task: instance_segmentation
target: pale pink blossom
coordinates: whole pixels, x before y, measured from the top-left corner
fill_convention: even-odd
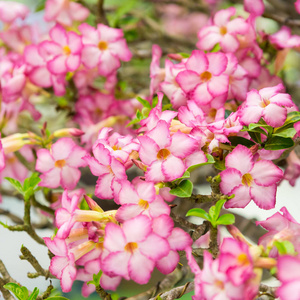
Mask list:
[[[244,9],[255,17],[260,16],[263,14],[265,7],[263,1],[264,0],[244,0]]]
[[[270,209],[275,207],[277,183],[282,177],[283,173],[280,168],[279,168],[270,161],[264,160],[255,161],[251,152],[248,148],[242,145],[238,145],[231,153],[226,156],[225,163],[226,169],[220,173],[221,179],[220,188],[222,193],[226,195],[234,195],[236,196],[225,203],[225,208],[245,207],[252,199],[258,207],[265,209]]]
[[[295,152],[296,151],[291,151],[291,153],[289,155],[286,160],[287,162],[287,166],[284,173],[284,179],[289,181],[289,182],[291,186],[295,186],[296,180],[299,178],[300,174],[300,160],[298,156]]]
[[[300,0],[297,0],[295,3],[295,7],[297,12],[300,14]]]
[[[275,127],[279,127],[283,125],[286,119],[287,115],[287,107],[293,107],[294,105],[290,95],[285,93],[279,93],[279,91],[283,89],[283,84],[279,84],[273,87],[264,88],[258,91],[256,90],[252,90],[247,93],[247,97],[246,101],[239,111],[241,124],[248,125],[251,123],[256,123],[260,120],[261,116],[269,126]]]
[[[111,155],[109,150],[105,148],[104,144],[98,143],[93,148],[93,153],[94,157],[88,155],[83,158],[88,164],[93,175],[98,176],[97,183],[95,189],[95,195],[102,199],[110,199],[114,198],[114,191],[118,186],[117,180],[126,180],[127,178],[124,165],[118,160]]]
[[[198,147],[198,142],[191,137],[179,131],[171,136],[170,133],[168,124],[164,121],[159,121],[156,127],[150,131],[145,135],[138,137],[141,145],[139,152],[141,161],[148,166],[145,174],[146,180],[155,182],[164,181],[171,181],[182,176],[188,167],[184,161],[185,158],[193,153]]]
[[[72,26],[73,21],[83,21],[87,18],[89,14],[89,10],[80,4],[69,0],[46,0],[44,19],[48,22],[54,21],[61,24],[65,26]]]
[[[56,188],[60,186],[67,189],[71,189],[75,188],[80,178],[81,172],[77,169],[86,165],[85,161],[81,158],[86,155],[86,151],[80,147],[76,145],[74,141],[70,138],[61,138],[55,143],[51,146],[50,151],[46,149],[42,149],[38,150],[37,155],[36,170],[43,174],[39,177],[43,180],[38,185],[43,186],[50,188]]]
[[[285,207],[281,207],[280,212],[277,212],[273,215],[264,221],[257,221],[256,224],[261,226],[269,231],[259,239],[259,244],[270,250],[269,257],[277,257],[278,253],[277,249],[274,245],[274,241],[289,241],[295,246],[295,251],[300,252],[300,225],[291,215]]]
[[[84,23],[79,26],[79,29],[82,34],[82,41],[84,45],[82,52],[82,62],[87,68],[91,68],[98,67],[99,74],[105,76],[109,75],[117,70],[121,65],[120,61],[128,61],[131,59],[132,55],[127,45],[126,41],[123,37],[123,33],[121,29],[111,28],[103,24],[98,24],[96,28]]]
[[[202,50],[211,50],[219,42],[221,49],[225,52],[235,52],[239,47],[239,42],[237,38],[237,34],[245,34],[249,30],[249,26],[245,20],[240,17],[230,20],[230,18],[234,16],[237,10],[233,7],[218,11],[215,15],[213,19],[213,25],[209,25],[204,27],[199,30],[198,36],[199,40],[197,44],[197,47]]]
[[[17,18],[25,19],[27,15],[28,15],[30,11],[28,7],[21,3],[12,1],[0,1],[0,20],[5,23],[10,23],[14,22]]]
[[[277,275],[282,285],[276,290],[276,295],[282,300],[298,300],[300,295],[300,257],[294,257],[289,255],[285,255],[278,258],[277,269]]]
[[[298,35],[293,35],[291,34],[291,30],[290,28],[286,26],[282,26],[280,30],[277,32],[269,36],[269,39],[272,44],[276,46],[276,48],[281,49],[299,47],[300,45],[300,36]]]
[[[159,91],[159,86],[162,81],[164,81],[165,75],[165,69],[160,68],[160,59],[162,55],[162,51],[160,47],[157,45],[153,45],[152,48],[152,60],[150,66],[150,76],[151,80],[150,87],[150,96],[152,97],[153,95]]]
[[[142,214],[144,214],[151,218],[155,218],[160,216],[164,214],[169,215],[170,211],[170,207],[166,204],[161,196],[156,194],[156,190],[153,182],[146,182],[141,180],[135,179],[135,185],[133,185],[128,181],[120,181],[121,186],[120,191],[118,196],[120,207],[117,212],[116,217],[119,222],[123,222],[136,216]]]
[[[50,72],[57,75],[62,74],[66,74],[68,71],[73,72],[78,69],[81,62],[81,53],[82,47],[81,37],[76,33],[72,31],[67,32],[61,25],[58,24],[52,28],[49,33],[51,40],[42,42],[39,47],[40,47],[39,52],[44,53],[47,58],[47,67]]]
[[[144,284],[148,282],[157,261],[166,255],[169,251],[169,245],[162,237],[152,232],[152,222],[148,217],[141,215],[122,223],[122,227],[112,223],[107,224],[105,231],[104,248],[110,252],[108,256],[103,260],[102,270],[110,276],[121,276],[127,280],[131,279],[140,284]]]
[[[216,53],[209,53],[205,54],[204,52],[195,49],[185,63],[187,70],[181,72],[177,75],[176,80],[185,93],[187,93],[189,98],[197,103],[202,105],[211,102],[214,98],[223,94],[227,94],[228,90],[229,78],[224,72],[227,68],[228,60],[225,54],[220,52]]]

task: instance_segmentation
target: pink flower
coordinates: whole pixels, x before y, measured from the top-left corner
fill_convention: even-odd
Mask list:
[[[165,69],[160,68],[160,59],[162,55],[162,51],[160,47],[157,45],[153,45],[152,48],[152,59],[150,67],[150,76],[151,80],[150,87],[150,96],[153,97],[153,95],[159,91],[159,87],[160,83],[164,80],[165,76]]]
[[[55,21],[65,26],[72,26],[73,21],[83,21],[87,18],[89,14],[89,10],[80,4],[69,0],[47,0],[46,2],[44,19],[48,22]]]
[[[43,186],[50,188],[56,188],[60,186],[67,189],[71,189],[75,188],[80,178],[81,174],[78,168],[86,165],[85,161],[81,158],[86,154],[86,151],[80,147],[75,144],[72,139],[68,138],[61,138],[55,143],[51,146],[51,150],[43,149],[38,150],[37,155],[36,170],[43,174],[39,177],[43,180],[38,185]]]
[[[21,3],[12,1],[6,2],[8,1],[0,1],[0,20],[5,23],[10,23],[14,22],[17,18],[25,19],[28,14],[30,11],[27,6]]]
[[[300,36],[291,34],[291,30],[290,28],[286,26],[282,26],[280,30],[277,32],[269,36],[269,38],[270,42],[276,46],[279,49],[291,48],[298,47],[300,46]]]
[[[277,183],[282,177],[283,173],[280,168],[279,168],[270,161],[265,160],[255,161],[251,152],[248,148],[242,145],[238,145],[231,153],[226,156],[225,163],[226,169],[220,173],[221,179],[220,188],[222,193],[226,195],[234,195],[236,196],[225,203],[225,208],[245,207],[252,199],[257,205],[259,208],[268,209],[274,208],[276,199]]]
[[[300,14],[300,0],[297,0],[295,3],[295,7],[297,12]]]
[[[0,173],[5,167],[5,159],[4,152],[1,140],[0,138]],[[0,137],[1,139],[1,135],[0,133]]]
[[[295,152],[296,151],[291,151],[291,153],[289,155],[286,160],[287,162],[287,166],[284,173],[284,179],[289,181],[289,182],[291,186],[295,186],[296,180],[299,178],[300,174],[300,160],[298,156]]]
[[[169,125],[164,121],[159,121],[156,127],[143,136],[138,137],[141,145],[139,152],[140,157],[142,162],[148,166],[145,174],[146,180],[155,182],[164,181],[171,181],[182,176],[185,171],[188,168],[183,160],[197,149],[198,143],[195,139],[179,131],[170,136]]]
[[[141,214],[145,214],[151,218],[154,218],[159,216],[165,214],[169,215],[170,211],[170,207],[165,203],[162,197],[156,194],[156,190],[153,182],[147,182],[140,180],[136,177],[134,186],[127,181],[120,181],[121,187],[119,194],[119,202],[122,206],[117,211],[116,217],[119,222],[123,222],[136,216]]]
[[[244,0],[244,9],[255,17],[260,16],[263,14],[265,7],[263,1],[264,0]]]
[[[285,93],[277,93],[284,88],[282,84],[278,84],[277,86],[272,87],[264,88],[258,91],[256,90],[252,90],[247,93],[247,97],[246,101],[239,111],[241,124],[248,125],[251,123],[256,123],[260,120],[261,116],[269,126],[275,127],[279,127],[283,125],[286,119],[287,115],[287,107],[293,107],[294,105],[290,95]]]
[[[117,70],[121,66],[120,61],[128,61],[131,59],[132,55],[128,48],[121,29],[111,28],[105,25],[101,24],[97,24],[97,29],[89,25],[84,23],[79,26],[79,29],[82,34],[82,39],[84,46],[82,53],[82,61],[87,68],[93,68],[98,66],[98,70],[99,74],[105,76],[109,75]]]
[[[176,80],[185,93],[189,94],[191,100],[193,100],[199,104],[206,104],[212,101],[215,97],[228,93],[229,76],[224,74],[227,66],[228,60],[225,54],[219,52],[217,53],[209,53],[205,54],[204,52],[198,50],[194,50],[190,58],[186,62],[186,70],[181,72],[177,75]]]
[[[210,50],[218,43],[220,44],[221,48],[224,52],[235,52],[239,47],[239,42],[237,38],[237,34],[245,34],[249,30],[249,26],[246,21],[242,18],[237,18],[230,20],[231,17],[235,15],[236,11],[235,7],[230,7],[230,8],[218,11],[215,15],[213,19],[213,25],[203,27],[199,32],[198,36],[199,40],[197,44],[197,47],[202,50]]]
[[[117,187],[117,180],[126,180],[127,178],[124,165],[118,160],[111,155],[109,150],[105,148],[104,144],[98,143],[93,148],[94,158],[89,155],[85,156],[84,159],[90,167],[92,174],[99,177],[96,184],[95,193],[96,196],[102,199],[112,199],[114,196],[114,191]]]
[[[264,221],[257,221],[255,225],[259,225],[269,231],[259,239],[259,244],[271,250],[269,256],[272,257],[277,257],[278,253],[277,248],[274,247],[274,241],[284,241],[286,240],[292,242],[295,248],[295,251],[300,252],[300,224],[293,218],[285,207],[282,207],[279,212],[276,213],[272,216],[268,218]]]
[[[168,253],[169,249],[169,245],[163,238],[152,232],[152,222],[148,217],[141,215],[124,222],[122,227],[111,223],[107,224],[105,231],[104,248],[110,252],[108,256],[103,260],[102,270],[110,276],[121,276],[128,280],[131,279],[140,284],[144,284],[148,282],[156,262]]]
[[[294,257],[287,255],[278,258],[277,268],[278,270],[277,272],[278,278],[281,282],[281,286],[277,289],[276,294],[281,300],[298,300],[300,293],[300,257]]]
[[[46,52],[49,57],[47,61],[47,66],[49,71],[54,74],[64,74],[69,71],[71,72],[75,71],[79,67],[81,60],[80,56],[82,48],[81,36],[72,31],[67,32],[61,25],[58,24],[51,29],[49,34],[52,40],[53,41],[45,41],[40,44],[40,52]]]

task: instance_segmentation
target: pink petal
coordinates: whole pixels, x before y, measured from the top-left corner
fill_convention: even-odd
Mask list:
[[[285,255],[287,256],[282,256],[278,258],[278,262],[277,266],[278,270],[278,277],[280,281],[284,281],[284,282],[288,281],[292,281],[296,279],[300,280],[300,259],[296,257]]]
[[[261,160],[256,162],[253,168],[250,173],[252,176],[256,184],[262,186],[269,186],[276,183],[277,182],[283,177],[283,172],[280,168],[275,165],[270,161],[265,160]]]
[[[134,188],[130,182],[126,181],[121,181],[121,189],[119,195],[119,201],[121,205],[128,204],[137,204],[140,198],[137,194],[136,190]]]
[[[220,45],[223,51],[225,52],[232,53],[238,50],[239,46],[239,43],[236,37],[235,37],[229,33],[227,33],[222,39],[220,43]]]
[[[255,16],[261,16],[263,14],[265,6],[264,8],[264,5],[263,0],[244,0],[244,7],[245,11],[249,12],[250,13]]]
[[[84,161],[86,161],[89,166],[90,169],[93,175],[98,176],[100,176],[109,173],[109,169],[105,166],[99,163],[94,157],[90,157],[88,154],[87,156],[83,157]]]
[[[227,75],[222,75],[220,76],[212,77],[210,81],[208,83],[208,90],[211,95],[215,97],[228,92],[229,78]]]
[[[220,42],[222,36],[221,36],[219,32],[219,28],[218,27],[218,32],[209,32],[203,36],[202,35],[196,45],[197,47],[198,48],[202,50],[211,50],[216,44]]]
[[[300,290],[299,280],[294,280],[289,282],[288,282],[281,285],[276,291],[276,295],[282,300],[299,300]],[[293,274],[294,269],[292,272],[289,268],[291,274]]]
[[[165,180],[165,176],[162,171],[162,162],[160,161],[155,161],[149,166],[151,167],[147,167],[147,171],[145,172],[145,176],[147,181],[151,181],[156,182],[163,181]]]
[[[152,229],[151,227],[152,223],[150,219],[146,216],[141,215],[127,221],[123,224],[123,231],[126,238],[127,243],[132,242],[139,242],[145,240],[150,233]]]
[[[169,244],[171,249],[174,250],[178,251],[183,250],[192,245],[193,242],[191,238],[188,233],[179,228],[174,228],[171,235],[168,239]]]
[[[144,182],[142,181],[137,185],[136,190],[137,192],[139,197],[144,200],[148,201],[150,204],[156,197],[156,192],[154,184],[150,182]]]
[[[228,195],[232,194],[232,190],[236,187],[240,185],[241,185],[242,179],[242,175],[239,170],[232,168],[230,168],[225,170],[220,173],[221,178],[220,189],[223,194]]]
[[[159,147],[161,149],[165,148],[169,146],[171,142],[169,127],[168,123],[164,121],[159,121],[156,126],[156,127],[147,133],[147,137],[148,136],[153,140],[154,140]]]
[[[263,111],[262,115],[267,124],[273,127],[281,127],[284,123],[286,119],[287,113],[287,109],[284,107],[279,106],[275,104],[269,103],[271,104],[267,105]]]
[[[83,63],[86,67],[91,69],[92,68],[96,67],[99,63],[101,53],[99,49],[97,47],[91,46],[85,46],[82,51],[82,55],[81,58]]]
[[[258,207],[262,208],[263,209],[271,209],[275,207],[276,197],[277,186],[275,184],[270,186],[259,186],[255,184],[252,184],[250,191],[251,197]]]
[[[129,261],[128,267],[130,278],[136,282],[140,284],[145,284],[149,281],[151,276],[151,272],[153,271],[155,265],[154,261],[151,260],[142,255],[139,251],[135,251],[135,252],[132,256]]]
[[[263,109],[259,106],[246,106],[240,110],[240,122],[245,125],[249,125],[251,123],[257,123],[260,119],[262,115],[263,111]]]
[[[81,174],[81,172],[77,169],[72,167],[66,166],[64,166],[61,171],[61,186],[66,189],[71,190],[75,188],[80,178]]]
[[[147,136],[140,136],[138,138],[141,145],[139,152],[140,160],[141,158],[142,162],[149,166],[152,162],[157,160],[157,154],[159,150],[159,146],[155,143],[155,141]]]
[[[44,149],[39,149],[37,152],[37,156],[36,169],[38,172],[42,172],[43,173],[48,171],[53,168],[54,168],[54,165],[55,161],[49,151],[50,150]]]
[[[109,44],[109,49],[113,55],[117,56],[120,60],[124,61],[128,61],[132,58],[132,54],[128,48],[127,44],[125,39],[121,39],[119,40]]]
[[[128,252],[112,252],[103,260],[102,264],[102,268],[103,272],[110,276],[121,276],[125,278],[125,279],[129,279],[128,272],[128,265],[131,254]]]
[[[66,162],[69,166],[78,168],[86,165],[85,161],[82,159],[86,154],[86,150],[78,146],[74,146],[74,147],[72,150],[72,151],[68,157],[67,156]]]
[[[66,63],[66,67],[67,67],[69,71],[73,71],[77,70],[80,65],[81,61],[80,60],[80,55],[72,55],[72,54],[68,56],[65,63]]]
[[[106,50],[102,52],[100,58],[100,63],[98,66],[98,70],[99,74],[103,76],[107,76],[109,75],[115,71],[121,66],[120,61],[119,59],[108,50]]]
[[[67,73],[67,68],[66,63],[67,57],[63,55],[59,55],[61,56],[57,56],[52,60],[50,60],[47,64],[47,66],[50,72],[54,74],[62,74]]]
[[[75,266],[69,265],[63,270],[61,280],[61,285],[62,291],[66,293],[71,291],[73,283],[76,277],[77,269],[76,270]]]
[[[156,266],[159,271],[164,274],[168,274],[175,270],[176,267],[180,259],[180,258],[179,254],[175,251],[173,251],[171,250],[168,255],[162,258],[156,262]]]
[[[200,74],[206,71],[208,68],[209,63],[207,57],[203,51],[195,50],[193,50],[191,55],[188,59],[186,63],[186,66],[187,70],[195,72],[195,73]]]
[[[108,223],[106,226],[105,231],[104,248],[111,252],[123,251],[126,244],[126,240],[122,230],[119,226],[113,223]]]
[[[172,136],[172,140],[171,144],[169,148],[172,154],[179,158],[183,159],[194,152],[198,146],[198,142],[194,139],[183,133],[179,131]]]
[[[226,25],[230,18],[231,17],[235,15],[236,11],[237,10],[233,7],[229,7],[228,9],[224,9],[217,12],[214,17],[214,22],[217,26],[221,27]]]
[[[29,78],[31,81],[33,83],[38,86],[42,87],[47,88],[52,86],[51,74],[50,73],[46,67],[40,67],[33,69],[29,74]]]
[[[231,193],[235,195],[236,196],[232,199],[231,199],[224,204],[224,206],[226,209],[231,208],[243,208],[249,203],[251,199],[250,194],[249,187],[242,185],[239,186],[233,189]]]
[[[213,53],[209,53],[208,52],[207,57],[209,64],[207,71],[211,72],[214,76],[218,76],[226,70],[227,66],[228,60],[225,54],[219,52],[215,52]]]
[[[59,168],[54,168],[43,174],[39,177],[43,180],[37,185],[51,188],[56,188],[60,186],[61,174],[61,169]]]
[[[52,40],[59,44],[63,46],[67,45],[67,37],[65,29],[60,25],[59,24],[55,24],[57,25],[55,26],[51,29],[49,34]]]
[[[109,276],[103,273],[100,279],[100,283],[101,287],[102,287],[106,290],[111,290],[115,291],[120,283],[122,278],[123,277],[117,276],[113,277],[109,277]]]
[[[192,95],[192,100],[194,100],[199,104],[203,105],[207,104],[212,101],[213,97],[209,92],[207,83],[201,83],[203,84],[199,84],[193,92]]]
[[[69,10],[72,17],[72,19],[76,20],[77,21],[83,21],[89,16],[90,12],[89,10],[80,4],[78,3],[73,2],[69,2],[70,8],[70,10]]]
[[[180,86],[185,93],[188,93],[192,91],[200,84],[201,84],[201,80],[199,74],[193,71],[187,70],[179,73],[176,77],[176,81]]]
[[[181,177],[185,171],[185,167],[183,161],[180,159],[172,155],[170,155],[166,160],[162,162],[162,172],[165,176],[168,181],[171,181]]]
[[[231,153],[226,156],[225,162],[226,168],[232,168],[236,169],[241,172],[242,176],[243,175],[247,173],[251,170],[254,165],[253,158],[253,156],[251,152],[247,147],[242,145],[238,145]]]
[[[97,183],[95,189],[95,195],[100,198],[103,199],[112,199],[113,197],[112,185],[112,181],[114,178],[114,176],[110,173],[102,175],[98,178]]]
[[[117,211],[116,216],[117,221],[122,223],[137,216],[143,212],[142,208],[139,205],[135,204],[125,204],[120,207],[119,207]]]

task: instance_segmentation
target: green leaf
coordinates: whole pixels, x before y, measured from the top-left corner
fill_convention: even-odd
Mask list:
[[[277,248],[280,255],[287,255],[285,254],[293,255],[295,254],[295,250],[294,246],[291,242],[286,240],[287,241],[275,241],[274,244],[276,248]]]
[[[291,147],[294,146],[294,143],[292,139],[290,138],[286,138],[277,136],[273,136],[269,139],[268,139],[264,146],[265,149],[268,150],[277,150],[286,149]]]
[[[221,216],[220,216],[216,222],[217,225],[230,225],[235,223],[235,216],[232,214],[225,214]]]
[[[99,274],[93,274],[93,279],[92,281],[88,281],[87,284],[95,284],[93,285],[98,286],[100,282],[100,278],[101,278],[103,272],[102,271],[101,269],[98,273]]]
[[[20,300],[27,300],[28,298],[28,291],[26,287],[20,287],[18,284],[14,283],[10,283],[12,282],[5,284],[4,287],[5,288],[10,291]]]
[[[184,58],[188,58],[192,55],[187,53],[181,52],[177,53],[180,55]]]
[[[209,215],[211,220],[214,221],[215,212],[216,208],[215,206],[211,206],[209,210]]]
[[[283,126],[281,127],[283,127],[288,124],[293,124],[299,121],[300,121],[300,112],[298,111],[294,111],[292,112],[291,112],[287,114],[287,118]]]
[[[187,171],[184,172],[184,173],[180,178],[176,179],[173,181],[171,182],[176,182],[182,179],[190,178],[190,173]]]
[[[19,181],[9,177],[5,177],[5,179],[9,181],[14,188],[20,193],[23,194],[23,189],[22,185]]]
[[[194,209],[190,209],[187,213],[186,215],[187,217],[189,216],[193,216],[201,218],[208,220],[210,220],[210,217],[208,213],[204,210],[200,208],[192,208]]]
[[[41,11],[45,9],[45,4],[46,0],[40,0],[37,5],[35,9],[35,12],[37,12]]]
[[[222,199],[218,201],[215,205],[215,213],[213,217],[214,220],[217,220],[220,214],[221,210],[223,206],[226,201],[225,199]]]
[[[214,157],[212,155],[208,154],[206,154],[207,160],[207,162],[202,163],[190,166],[190,167],[186,170],[190,172],[202,166],[215,163]]]
[[[124,1],[120,2],[123,4],[116,10],[115,9],[113,16],[111,20],[111,27],[115,27],[117,26],[119,21],[123,15],[124,15],[128,12],[131,11],[134,6],[135,5],[137,0],[126,0],[128,1]]]
[[[251,138],[257,143],[261,144],[262,140],[261,142],[261,134],[257,132],[252,132],[250,131],[248,132]]]
[[[229,137],[228,138],[228,139],[231,143],[232,146],[236,146],[240,144],[245,146],[249,148],[255,145],[255,143],[245,138],[237,136],[231,136]]]
[[[292,127],[293,128],[287,128],[283,130],[279,130],[275,132],[272,136],[278,136],[286,138],[293,138],[295,135],[296,134],[296,130]]]
[[[151,107],[150,103],[146,100],[140,97],[137,97],[137,100],[145,107],[151,109]]]
[[[142,120],[143,119],[143,115],[140,110],[137,110],[136,114],[137,118],[137,119]]]
[[[39,175],[36,171],[35,173],[33,173],[29,179],[29,185],[30,187],[35,188],[37,185],[41,180],[39,177]]]
[[[152,100],[152,108],[156,107],[158,103],[158,96],[156,95]]]
[[[242,130],[240,131],[244,131],[242,132],[246,131],[250,133],[250,132],[254,132],[264,134],[266,136],[268,136],[268,132],[267,132],[261,128],[259,127],[255,127],[255,128],[250,130],[247,126],[244,126]]]
[[[221,170],[222,171],[226,169],[225,164],[225,160],[221,160],[220,162],[220,160],[216,160],[214,164],[214,166],[217,170]]]
[[[36,299],[39,294],[39,289],[38,289],[35,287],[33,291],[29,297],[28,300],[36,300]]]
[[[136,118],[134,119],[126,125],[126,127],[130,127],[132,125],[139,123],[140,121],[140,120]]]
[[[174,195],[178,197],[184,198],[189,197],[192,195],[193,188],[193,184],[191,181],[187,180],[184,180],[180,182],[180,183],[177,187],[170,190],[170,194]]]

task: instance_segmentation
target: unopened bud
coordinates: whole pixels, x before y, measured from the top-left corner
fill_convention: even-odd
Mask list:
[[[132,159],[132,162],[139,168],[143,171],[146,172],[147,168],[147,166],[143,163],[142,162],[135,159]]]
[[[86,195],[84,195],[84,197],[87,203],[91,210],[100,212],[101,213],[105,212],[102,209],[93,199]]]
[[[64,137],[79,137],[83,135],[85,133],[81,130],[76,128],[62,128],[64,129],[60,129],[53,132],[53,137],[57,138]]]
[[[24,145],[31,144],[31,141],[29,140],[23,140],[23,138],[29,138],[29,136],[26,132],[26,134],[23,134],[17,133],[1,139],[3,149],[5,154],[6,154],[20,150]]]

